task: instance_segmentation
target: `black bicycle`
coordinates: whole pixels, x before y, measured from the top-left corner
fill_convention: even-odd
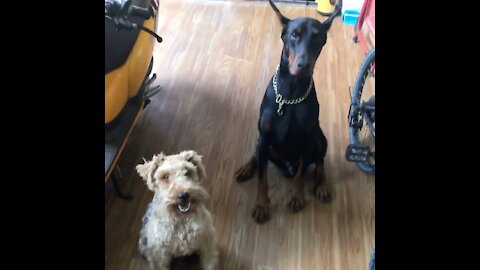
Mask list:
[[[372,48],[367,54],[361,65],[355,81],[348,117],[349,127],[350,143],[346,151],[346,159],[351,162],[355,162],[362,171],[369,175],[375,175],[375,48]]]

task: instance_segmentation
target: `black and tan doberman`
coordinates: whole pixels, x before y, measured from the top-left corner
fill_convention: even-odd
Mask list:
[[[258,123],[259,136],[255,155],[234,174],[238,182],[249,180],[258,169],[258,185],[256,203],[252,216],[257,223],[265,223],[269,218],[269,204],[267,174],[268,160],[273,163],[282,170],[285,176],[294,178],[288,207],[293,212],[298,212],[305,206],[304,179],[308,166],[315,164],[315,177],[314,193],[316,197],[324,202],[331,202],[331,197],[324,173],[324,160],[327,149],[327,140],[319,125],[319,105],[312,76],[315,63],[327,40],[327,33],[335,15],[333,15],[323,23],[315,19],[306,17],[299,17],[291,20],[282,15],[274,3],[270,0],[270,5],[276,13],[283,27],[281,37],[284,44],[280,63],[267,88],[260,109],[260,115]]]

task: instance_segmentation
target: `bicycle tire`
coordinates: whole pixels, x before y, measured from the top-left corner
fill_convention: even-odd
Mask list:
[[[353,94],[351,100],[351,105],[359,105],[361,101],[361,98],[365,82],[368,75],[371,67],[375,62],[375,47],[368,52],[363,61],[361,65],[354,84]],[[361,145],[361,144],[358,132],[361,128],[349,126],[350,144],[357,145]],[[367,162],[355,162],[360,169],[360,170],[369,175],[375,175],[375,167],[373,167]],[[366,124],[362,121],[362,127],[365,127]],[[350,114],[349,116],[349,124],[350,122]]]

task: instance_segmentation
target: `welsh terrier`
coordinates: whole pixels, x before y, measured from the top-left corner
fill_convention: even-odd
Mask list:
[[[172,155],[165,155],[161,153],[153,156],[151,161],[144,160],[144,164],[137,165],[136,170],[143,179],[149,189],[155,193],[152,201],[149,205],[142,220],[143,226],[140,232],[139,247],[140,252],[148,261],[151,268],[157,270],[169,269],[172,259],[197,254],[200,258],[200,264],[204,270],[212,270],[216,268],[218,261],[218,253],[216,246],[215,231],[211,215],[206,205],[209,199],[209,195],[199,182],[206,177],[205,169],[202,163],[201,156],[191,150]]]

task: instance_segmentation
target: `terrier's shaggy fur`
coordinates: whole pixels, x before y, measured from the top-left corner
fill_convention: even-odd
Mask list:
[[[166,156],[162,153],[153,156],[152,160],[136,166],[137,172],[143,179],[150,190],[155,192],[154,197],[147,210],[142,220],[143,226],[140,233],[139,250],[148,261],[152,269],[158,270],[169,269],[172,258],[191,255],[195,253],[199,255],[201,265],[204,270],[211,270],[216,269],[218,259],[218,252],[216,248],[215,231],[210,213],[206,206],[209,196],[205,189],[201,186],[200,181],[205,178],[205,170],[200,156],[194,151],[189,150],[175,155]]]

